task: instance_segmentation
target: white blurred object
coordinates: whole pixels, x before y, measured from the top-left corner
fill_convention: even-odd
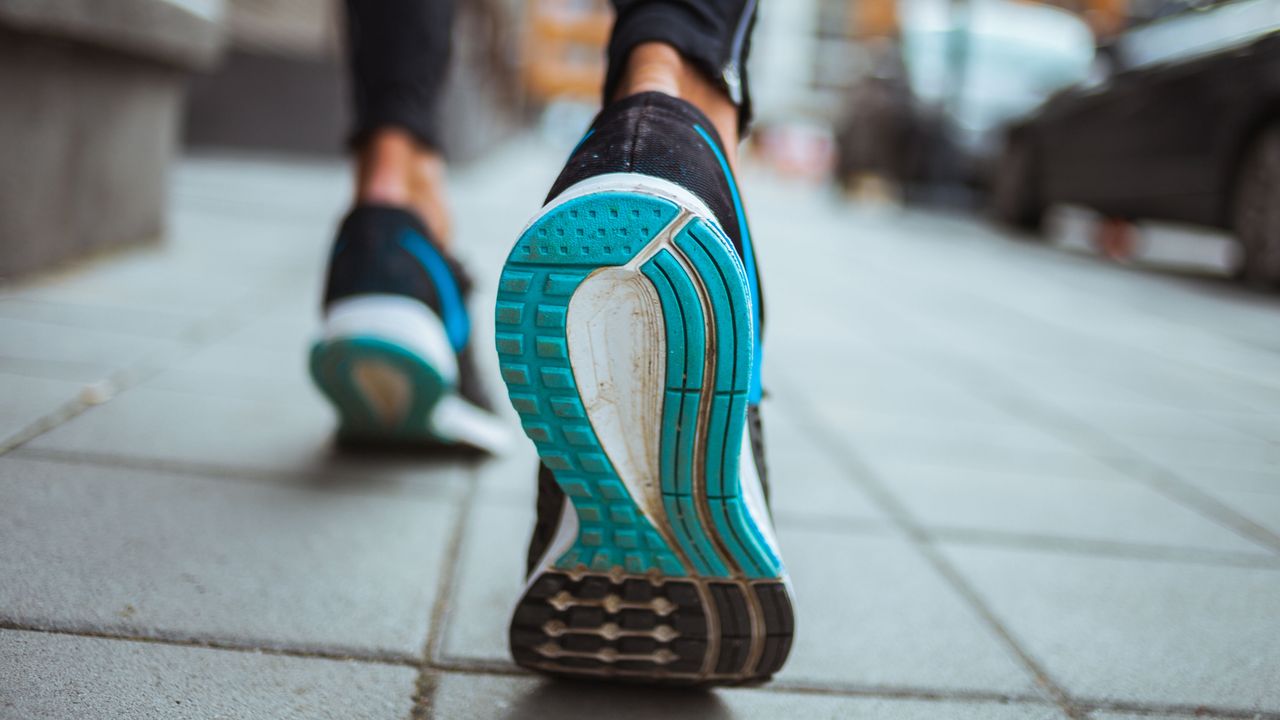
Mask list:
[[[1214,6],[1198,12],[1186,12],[1153,22],[1125,33],[1121,39],[1121,52],[1128,68],[1138,68],[1161,63],[1183,60],[1247,44],[1266,34],[1280,29],[1280,3],[1275,0],[1240,0]]]
[[[804,121],[787,121],[758,128],[754,136],[759,156],[777,171],[785,175],[820,181],[828,177],[834,164],[835,144],[830,128],[822,124]]]
[[[539,134],[549,144],[558,149],[562,149],[566,155],[575,147],[589,127],[599,109],[597,104],[584,102],[570,97],[549,101],[541,115],[539,126]]]
[[[979,157],[992,150],[995,134],[1008,122],[1034,110],[1051,92],[1086,79],[1092,67],[1095,44],[1089,28],[1080,18],[1058,8],[1004,0],[969,0],[964,11],[950,0],[900,0],[903,55],[913,93],[920,101],[943,108],[959,131],[957,139],[968,153]]]

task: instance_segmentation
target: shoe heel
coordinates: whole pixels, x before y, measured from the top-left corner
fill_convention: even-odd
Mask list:
[[[767,681],[784,663],[790,650],[794,628],[794,616],[788,591],[780,581],[682,579],[545,572],[531,582],[516,608],[508,635],[515,662],[526,668],[558,675],[608,678],[672,684],[736,684]]]
[[[783,568],[745,437],[753,342],[749,288],[741,261],[722,230],[675,186],[645,187],[651,179],[631,175],[616,179],[593,178],[591,192],[569,192],[532,222],[511,251],[501,274],[495,320],[500,369],[523,428],[570,503],[568,513],[577,527],[545,553],[512,623],[511,648],[519,663],[548,672],[694,683],[728,683],[768,677],[781,665],[790,647],[792,617]],[[658,628],[667,616],[686,625],[667,641],[650,633],[625,634],[624,620],[637,623],[643,610]],[[649,586],[651,609],[626,604]],[[705,618],[707,628],[691,630],[695,618]]]
[[[339,436],[343,440],[400,441],[433,437],[429,426],[434,409],[456,378],[456,362],[438,319],[422,303],[399,296],[361,296],[336,303],[328,310],[321,336],[312,346],[309,365],[313,380],[334,407],[340,417]]]

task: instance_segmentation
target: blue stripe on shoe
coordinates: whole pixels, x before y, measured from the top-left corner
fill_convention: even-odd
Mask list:
[[[730,188],[743,248],[743,257],[752,303],[753,341],[752,356],[752,371],[748,395],[748,403],[754,405],[760,402],[762,395],[761,366],[762,358],[760,296],[753,245],[735,178],[726,158],[715,141],[705,129],[696,123],[693,128],[707,143],[715,155],[724,173]]]
[[[400,237],[399,244],[419,262],[429,275],[436,290],[441,306],[441,315],[450,344],[456,352],[460,352],[466,345],[470,331],[470,322],[460,290],[444,258],[436,248],[419,233],[412,229],[405,229]]]
[[[569,158],[572,159],[587,141],[595,132],[595,128],[590,128],[580,139],[569,154]]]

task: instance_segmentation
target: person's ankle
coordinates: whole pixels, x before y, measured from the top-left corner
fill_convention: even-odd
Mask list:
[[[725,145],[725,149],[731,164],[736,164],[736,151],[738,143],[738,108],[723,90],[709,81],[671,46],[664,43],[649,42],[637,45],[630,53],[627,64],[614,99],[619,99],[645,92],[659,92],[683,99],[701,110],[712,122]]]
[[[386,205],[407,208],[417,213],[440,243],[447,245],[451,238],[451,224],[446,201],[445,161],[438,152],[422,145],[410,134],[396,127],[374,131],[358,150],[356,164],[356,203]]]

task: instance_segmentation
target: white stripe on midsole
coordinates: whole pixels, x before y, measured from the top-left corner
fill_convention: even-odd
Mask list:
[[[407,296],[387,294],[368,294],[349,297],[332,303],[326,312],[320,335],[320,341],[325,342],[361,337],[378,339],[398,345],[419,356],[433,367],[447,383],[452,384],[457,380],[458,371],[456,357],[441,319],[425,304]]]

